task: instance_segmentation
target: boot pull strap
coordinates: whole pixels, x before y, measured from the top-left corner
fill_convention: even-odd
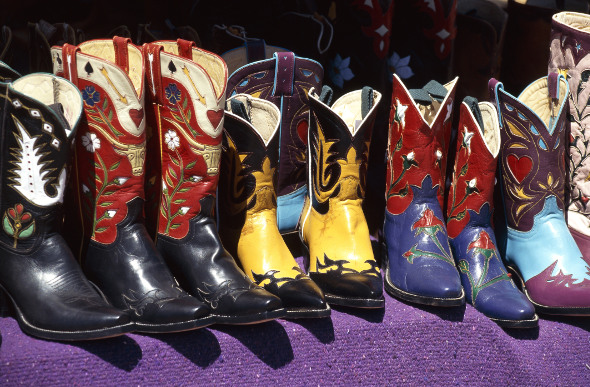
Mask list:
[[[261,39],[247,39],[245,42],[247,59],[248,63],[250,63],[266,59],[266,45],[265,40]]]
[[[483,133],[485,134],[485,130],[483,122],[483,118],[481,112],[478,101],[476,98],[470,96],[466,96],[463,100],[463,104],[464,103],[468,106],[475,118]]]
[[[79,47],[71,45],[66,43],[62,47],[62,54],[63,66],[64,78],[68,79],[71,82],[78,88],[78,80],[77,67],[76,54],[81,51]]]
[[[490,97],[491,102],[496,104],[496,108],[498,116],[500,129],[502,126],[502,119],[498,91],[503,89],[503,84],[494,78],[491,78],[488,83],[488,89]]]
[[[275,62],[275,70],[274,87],[272,95],[275,96],[291,96],[293,92],[294,73],[295,57],[293,52],[279,52],[274,54]]]
[[[160,54],[163,49],[161,45],[149,43],[143,44],[143,56],[145,61],[146,75],[150,92],[157,102],[162,103],[163,100],[160,61]]]
[[[193,55],[192,52],[193,48],[197,48],[195,42],[182,39],[177,39],[177,43],[179,52],[179,56],[191,60],[193,59]]]
[[[367,86],[364,86],[361,92],[361,116],[363,120],[367,115],[373,106],[374,104],[374,94],[373,89]]]
[[[131,39],[117,36],[113,37],[113,42],[115,53],[115,63],[120,67],[121,67],[128,75],[129,71],[128,44],[131,43]]]
[[[230,100],[230,102],[231,112],[247,121],[247,122],[251,123],[251,120],[245,106],[243,102],[234,98]]]
[[[410,89],[409,92],[414,101],[423,105],[430,105],[433,99],[441,103],[449,91],[441,84],[435,80],[431,80],[421,89]]]
[[[320,101],[328,106],[332,105],[331,104],[332,99],[333,95],[333,91],[329,86],[325,85],[322,88],[319,98]]]
[[[551,127],[558,113],[559,95],[559,76],[556,72],[552,72],[548,74],[547,82],[548,86],[548,94],[551,111],[550,125]]]

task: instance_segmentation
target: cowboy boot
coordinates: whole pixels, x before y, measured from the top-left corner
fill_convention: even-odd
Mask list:
[[[114,39],[89,41],[77,46],[53,47],[54,72],[72,81],[82,92],[87,125],[79,130],[76,142],[73,187],[76,214],[68,219],[66,224],[77,238],[73,241],[74,251],[78,254],[87,277],[96,285],[114,306],[129,313],[135,322],[137,332],[172,332],[199,328],[213,323],[207,306],[190,296],[178,286],[146,231],[143,221],[145,138],[143,65],[142,52],[127,39],[115,37]]]
[[[453,180],[448,197],[447,214],[447,227],[451,249],[460,272],[461,280],[468,302],[478,310],[501,326],[511,328],[537,327],[538,321],[534,307],[528,300],[515,286],[505,268],[498,251],[494,231],[491,226],[491,217],[493,210],[493,197],[498,153],[500,149],[500,133],[496,108],[489,102],[478,103],[473,97],[466,97],[460,107],[459,130],[457,141],[457,154],[454,167]]]
[[[276,47],[266,46],[254,53],[244,47],[233,50],[223,55],[224,60],[228,63],[231,75],[228,81],[228,95],[243,93],[271,101],[281,110],[280,134],[277,194],[277,216],[279,231],[283,233],[295,231],[307,192],[305,162],[309,113],[308,91],[312,88],[319,89],[323,75],[323,70],[320,64],[312,60],[298,57],[291,52],[278,52]],[[252,61],[258,51],[262,51],[264,59],[248,64],[247,59]]]
[[[218,56],[195,47],[194,42],[180,40],[176,41],[161,41],[144,45],[144,53],[150,97],[153,101],[147,114],[153,133],[148,149],[151,159],[157,163],[153,170],[159,170],[155,184],[148,183],[156,204],[156,212],[149,210],[149,220],[156,230],[156,245],[183,288],[209,305],[219,323],[244,324],[261,322],[285,316],[280,299],[254,284],[237,265],[232,257],[222,246],[213,217],[216,197],[221,149],[227,70],[225,63]]]
[[[228,109],[225,114],[224,148],[219,190],[220,194],[219,201],[220,233],[224,246],[238,261],[243,269],[253,281],[281,299],[286,310],[288,318],[325,317],[330,316],[330,308],[325,302],[323,292],[298,266],[278,230],[276,219],[276,168],[278,161],[278,127],[280,120],[280,111],[273,103],[244,94],[239,94],[228,100]]]
[[[566,198],[569,202],[567,219],[570,231],[582,253],[585,260],[590,264],[590,207],[588,203],[590,196],[590,185],[589,180],[590,165],[587,159],[590,152],[589,140],[590,136],[590,116],[586,113],[590,104],[590,88],[586,87],[590,72],[590,15],[571,12],[562,12],[553,16],[549,68],[549,72],[558,72],[565,76],[570,86],[569,111],[568,120],[571,131],[569,150],[567,159],[569,163],[569,185]]]
[[[449,245],[447,232],[443,217],[443,206],[447,156],[450,138],[452,108],[457,79],[443,86],[432,81],[423,89],[408,91],[398,77],[394,75],[388,146],[386,190],[386,205],[384,232],[387,258],[385,262],[385,289],[392,295],[406,301],[437,306],[458,306],[464,303],[465,296]]]
[[[509,269],[515,272],[524,292],[539,312],[553,314],[590,315],[590,270],[566,225],[563,211],[564,203],[566,125],[568,84],[563,76],[552,73],[547,77],[541,78],[529,85],[517,98],[503,90],[503,85],[494,79],[490,79],[490,93],[496,102],[501,123],[500,180],[504,208],[505,224],[497,224],[497,230],[505,228],[505,243],[500,245]]]
[[[66,23],[57,23],[53,24],[41,19],[38,23],[28,23],[29,35],[28,45],[29,59],[29,72],[52,72],[52,64],[51,47],[55,45],[60,46],[67,44],[75,45],[79,43],[77,34],[73,27]]]
[[[0,130],[0,197],[0,215],[2,219],[2,230],[0,234],[0,292],[5,292],[15,307],[17,321],[24,332],[33,336],[53,340],[84,340],[111,337],[130,332],[133,328],[129,317],[107,304],[88,282],[60,233],[63,211],[63,201],[72,141],[82,114],[82,100],[78,91],[69,81],[47,74],[31,74],[13,82],[0,84],[0,115],[2,119]]]
[[[309,149],[309,182],[310,192],[306,199],[300,222],[300,237],[308,252],[309,277],[324,291],[326,302],[337,305],[367,308],[379,308],[384,306],[382,278],[372,250],[369,231],[362,208],[365,190],[369,145],[377,108],[381,98],[380,93],[368,87],[345,94],[330,106],[332,90],[325,85],[320,96],[310,89],[310,125],[308,145]]]

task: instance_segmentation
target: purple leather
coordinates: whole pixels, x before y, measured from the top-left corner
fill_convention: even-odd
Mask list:
[[[324,73],[321,65],[316,61],[284,54],[278,58],[272,58],[252,63],[242,67],[234,72],[228,79],[227,93],[228,97],[238,93],[250,94],[273,102],[281,111],[281,124],[280,155],[277,192],[279,197],[293,192],[306,184],[306,162],[305,164],[309,111],[307,92],[313,87],[316,91],[320,90]],[[275,89],[275,79],[279,81]]]

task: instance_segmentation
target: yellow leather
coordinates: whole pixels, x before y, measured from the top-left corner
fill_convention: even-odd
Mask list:
[[[324,172],[318,169],[312,179],[312,192],[318,202],[329,201],[329,209],[326,214],[322,214],[313,209],[307,196],[300,221],[300,225],[302,240],[309,247],[310,261],[310,272],[326,273],[334,267],[318,269],[317,264],[325,265],[325,257],[334,260],[348,260],[342,267],[359,272],[366,270],[370,270],[375,266],[366,261],[375,261],[370,241],[370,235],[362,207],[362,200],[358,194],[359,187],[363,193],[363,184],[359,181],[360,159],[357,155],[355,150],[352,146],[347,150],[346,159],[338,159],[341,169],[340,181],[329,191],[319,191],[315,188],[320,185],[325,177]],[[318,146],[323,149],[324,159],[322,165],[327,166],[328,151],[333,142],[326,140],[321,127],[318,122]],[[336,197],[328,198],[338,186],[340,189]],[[369,274],[377,276],[374,272]]]
[[[232,252],[236,252],[238,260],[246,274],[256,282],[254,274],[263,275],[275,270],[274,278],[295,278],[302,275],[301,271],[294,269],[299,267],[279,232],[276,217],[276,193],[274,185],[275,168],[271,167],[271,163],[267,154],[262,161],[261,169],[250,173],[255,179],[255,189],[246,200],[239,202],[229,200],[225,205],[225,211],[234,216],[245,212],[242,229],[237,229],[230,224],[221,223],[223,227],[220,231],[224,244]],[[272,103],[245,95],[238,95],[231,98],[242,100],[250,109],[252,125],[248,123],[249,127],[243,130],[253,130],[252,136],[258,134],[267,145],[277,133],[280,112]],[[228,149],[224,150],[224,159],[227,164],[233,164],[233,166],[225,165],[227,171],[232,171],[228,188],[232,191],[231,196],[238,198],[243,192],[243,164],[248,162],[248,153],[240,153],[229,135],[227,141]],[[269,283],[271,279],[266,279],[257,284],[263,286]],[[278,281],[276,285],[280,286],[286,281]],[[224,194],[220,193],[222,199]]]

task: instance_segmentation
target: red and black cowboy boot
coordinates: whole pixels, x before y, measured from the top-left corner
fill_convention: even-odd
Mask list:
[[[143,46],[150,101],[147,114],[151,133],[148,145],[149,174],[147,183],[148,203],[146,211],[152,229],[156,234],[156,245],[183,288],[209,305],[218,322],[232,324],[257,323],[285,316],[280,299],[254,284],[237,265],[233,258],[224,248],[218,236],[216,224],[213,218],[218,180],[227,78],[227,68],[225,62],[215,54],[196,48],[194,43],[180,39],[176,41],[158,41]]]
[[[92,40],[77,46],[66,45],[52,48],[55,73],[69,79],[82,91],[86,124],[80,128],[76,141],[74,173],[72,191],[77,213],[66,220],[66,225],[78,239],[73,242],[75,252],[82,261],[84,272],[113,305],[128,312],[134,319],[138,332],[171,332],[199,328],[210,324],[209,308],[182,290],[171,274],[146,231],[143,220],[145,161],[144,75],[142,52],[127,39],[115,37],[111,40]]]
[[[82,98],[74,85],[64,79],[48,74],[30,74],[11,83],[0,83],[0,186],[0,215],[2,219],[2,230],[0,234],[0,293],[5,293],[14,306],[17,322],[25,333],[49,340],[84,340],[111,337],[130,332],[134,327],[127,315],[109,305],[93,288],[84,275],[59,231],[62,225],[64,195],[70,160],[71,145],[83,111]]]

